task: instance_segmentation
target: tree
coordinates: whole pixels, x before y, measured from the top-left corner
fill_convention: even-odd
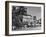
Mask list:
[[[36,16],[33,16],[34,24],[35,27],[36,25]]]
[[[20,6],[20,15],[22,15],[27,14],[27,10],[25,9],[28,9],[23,6]]]
[[[36,20],[36,16],[33,16],[33,20]]]
[[[18,26],[16,27],[23,26],[22,21],[23,17],[22,19],[23,16],[21,16],[27,13],[25,9],[27,9],[23,6],[13,6],[12,9],[12,22],[13,26]],[[13,20],[14,20],[14,21],[13,22]]]

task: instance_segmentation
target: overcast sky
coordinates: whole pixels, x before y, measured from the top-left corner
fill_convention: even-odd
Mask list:
[[[34,16],[36,16],[38,19],[41,18],[41,7],[27,7],[27,14]]]

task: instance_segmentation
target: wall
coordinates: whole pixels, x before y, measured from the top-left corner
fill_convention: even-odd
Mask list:
[[[8,36],[5,36],[5,2],[6,0],[0,0],[0,37],[8,37]],[[37,34],[37,35],[23,35],[23,36],[21,35],[21,36],[16,36],[16,37],[46,37],[46,34]],[[14,0],[14,1],[24,1],[24,2],[27,1],[27,2],[43,2],[46,3],[46,0]],[[46,15],[45,15],[45,19],[46,19]],[[9,36],[9,37],[13,37],[13,36]],[[13,0],[10,0],[13,1]],[[46,9],[46,7],[45,8]],[[46,14],[46,13],[45,14]],[[45,20],[46,21],[46,20]],[[46,25],[45,26],[46,26]],[[46,30],[45,30],[46,31]],[[46,33],[46,32],[45,33]],[[15,36],[14,37],[15,37]]]

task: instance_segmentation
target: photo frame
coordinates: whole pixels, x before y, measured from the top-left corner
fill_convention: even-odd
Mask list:
[[[21,35],[26,35],[39,34],[45,34],[45,3],[41,3],[31,2],[26,2],[12,1],[6,1],[5,4],[5,35],[8,36],[14,36],[18,35],[16,36]]]

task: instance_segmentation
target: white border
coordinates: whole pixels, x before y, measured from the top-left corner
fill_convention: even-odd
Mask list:
[[[31,4],[19,3],[9,3],[9,34],[21,34],[32,33],[40,33],[44,31],[43,27],[44,29],[44,21],[43,23],[44,16],[43,18],[44,14],[44,9],[43,11],[44,7],[44,6],[40,4]],[[12,31],[12,6],[32,6],[37,7],[41,7],[41,15],[42,21],[40,22],[42,22],[41,26],[41,30],[36,30],[32,31],[34,30],[28,31]]]

